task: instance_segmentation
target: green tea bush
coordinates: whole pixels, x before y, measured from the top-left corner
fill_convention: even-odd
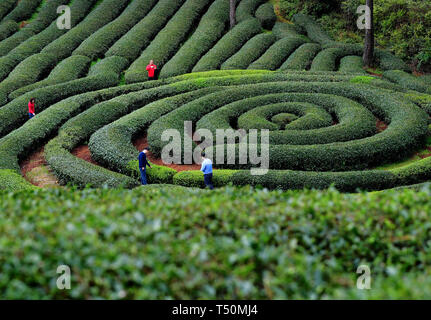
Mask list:
[[[363,61],[362,57],[358,56],[345,56],[340,60],[340,64],[339,71],[341,72],[362,73],[366,73],[364,69],[363,68]]]
[[[272,29],[277,19],[277,18],[275,14],[273,5],[270,3],[265,3],[260,6],[256,11],[256,18],[260,21],[263,28],[268,30]]]
[[[233,55],[248,41],[257,34],[261,32],[261,27],[259,21],[256,19],[248,19],[238,24],[219,40],[216,45],[205,54],[193,68],[193,72],[200,72],[210,70],[219,69],[224,62]]]
[[[31,17],[35,11],[39,6],[42,2],[42,0],[22,0],[18,2],[17,1],[16,7],[8,14],[3,18],[3,21],[12,20],[18,22],[25,20]]]
[[[130,64],[139,57],[143,49],[147,47],[150,42],[165,25],[176,11],[177,11],[186,0],[179,0],[175,1],[167,0],[160,0],[147,15],[128,32],[117,41],[105,54],[106,57],[113,56],[120,56],[126,58]]]
[[[98,5],[83,21],[60,37],[43,48],[42,53],[50,53],[54,55],[59,59],[63,59],[71,55],[72,53],[81,43],[95,32],[117,17],[127,5],[130,2],[126,0],[105,0]]]
[[[225,26],[229,20],[229,3],[225,0],[217,0],[210,6],[208,10],[202,18],[197,28],[192,35],[169,62],[164,66],[160,73],[160,78],[165,78],[187,73],[192,71],[193,68],[203,55],[210,50],[213,46],[222,36],[225,30]]]
[[[75,80],[83,76],[87,73],[91,60],[87,57],[84,56],[74,55],[58,63],[50,73],[46,79],[34,83],[20,88],[12,92],[9,96],[9,100],[12,100],[24,94],[33,90],[51,85],[54,85],[70,81]]]
[[[10,12],[14,7],[17,3],[16,0],[5,0],[0,3],[0,20]]]
[[[423,245],[430,241],[430,190],[428,186],[418,191],[404,190],[358,195],[341,194],[333,189],[324,191],[281,192],[230,187],[209,192],[156,185],[131,190],[84,190],[64,189],[0,193],[0,210],[4,217],[0,223],[0,239],[3,261],[0,267],[0,289],[5,299],[309,299],[353,298],[424,299],[429,296],[429,248]],[[71,267],[71,290],[58,290],[53,276],[60,262]],[[365,263],[371,268],[373,277],[372,290],[356,290],[357,267]],[[28,239],[29,229],[34,236],[23,245],[22,239]]]
[[[15,21],[11,20],[9,20],[0,24],[0,41],[1,41],[9,37],[20,29],[19,28],[18,24]]]
[[[285,23],[277,21],[272,29],[272,34],[279,40],[286,37],[303,37],[306,42],[310,42],[310,39],[309,39],[303,35],[303,32],[300,26],[296,24],[293,24]]]
[[[238,69],[246,69],[251,63],[259,58],[263,54],[267,51],[267,50],[276,40],[275,36],[271,34],[259,34],[250,39],[238,52],[224,62],[221,66],[221,70]]]
[[[103,57],[104,53],[119,39],[143,18],[144,18],[153,7],[157,1],[155,0],[149,0],[145,1],[137,1],[131,2],[119,17],[98,30],[82,42],[78,48],[74,50],[73,54],[86,56],[93,60],[97,58]]]
[[[248,69],[258,69],[275,70],[279,68],[298,47],[305,43],[304,39],[299,37],[287,37],[277,41],[258,59],[249,65]]]
[[[428,94],[431,94],[431,86],[422,81],[421,78],[412,75],[403,71],[399,70],[392,70],[386,71],[383,75],[383,77],[393,82],[398,84],[404,88]]]
[[[57,58],[53,55],[44,53],[33,55],[28,58],[19,64],[9,75],[5,80],[0,83],[0,106],[5,105],[8,101],[8,95],[13,91],[23,86],[28,85],[37,81],[41,79],[53,69],[57,62]]]
[[[183,6],[178,11],[167,24],[164,29],[160,31],[148,47],[146,47],[139,58],[135,60],[125,74],[126,83],[131,83],[144,81],[148,79],[146,68],[150,60],[153,60],[159,70],[173,57],[187,37],[194,24],[201,15],[203,11],[210,2],[209,0],[187,0]]]
[[[309,68],[314,58],[321,48],[319,44],[309,43],[305,43],[295,50],[284,63],[280,66],[279,70],[283,71],[288,70],[305,70]]]
[[[238,5],[236,11],[236,18],[237,22],[240,22],[253,18],[256,10],[261,4],[265,2],[264,0],[241,0]]]
[[[32,55],[38,53],[46,46],[64,34],[69,30],[62,30],[58,28],[55,21],[45,29],[34,36],[32,31],[25,28],[22,29],[11,37],[0,42],[0,81],[7,77],[10,72],[21,62]],[[98,0],[74,0],[70,8],[74,13],[71,18],[72,27],[84,18],[93,5]],[[57,1],[50,1],[49,3],[55,4]]]

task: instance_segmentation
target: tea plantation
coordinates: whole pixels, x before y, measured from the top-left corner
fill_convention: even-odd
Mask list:
[[[0,199],[0,294],[1,298],[180,298],[280,299],[289,298],[430,298],[430,217],[431,143],[431,84],[428,77],[414,76],[405,62],[384,49],[375,49],[376,69],[366,71],[361,60],[363,45],[335,42],[312,17],[297,13],[288,23],[276,15],[272,1],[237,0],[235,27],[229,29],[229,0],[2,0],[0,4]],[[176,128],[185,141],[184,122],[191,122],[194,130],[205,129],[215,136],[218,129],[244,130],[250,138],[252,129],[269,129],[269,143],[255,146],[258,153],[267,147],[269,155],[269,171],[263,175],[252,175],[252,163],[239,164],[239,143],[212,144],[205,149],[207,153],[222,147],[226,159],[233,154],[234,164],[215,164],[213,193],[202,189],[205,185],[200,170],[182,170],[157,162],[147,172],[150,186],[140,187],[138,161],[139,138],[150,147],[153,159],[159,159],[168,143],[162,133]],[[55,270],[61,264],[70,265],[74,274],[72,290],[63,292],[56,289]],[[356,268],[361,264],[369,265],[373,273],[373,290],[356,290]],[[58,28],[58,6],[70,7],[71,29]],[[158,80],[148,81],[146,66],[151,59],[157,66]],[[27,105],[31,97],[36,99],[36,116],[29,120]],[[45,188],[33,177],[50,178],[55,188]],[[190,143],[197,148],[198,140]]]

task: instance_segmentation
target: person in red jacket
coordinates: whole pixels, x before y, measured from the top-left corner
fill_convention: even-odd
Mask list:
[[[154,63],[153,60],[151,60],[146,68],[146,69],[148,72],[148,80],[156,80],[155,73],[156,69],[157,71],[157,67]]]
[[[29,119],[32,119],[35,115],[35,98],[31,98],[28,104],[28,109]]]

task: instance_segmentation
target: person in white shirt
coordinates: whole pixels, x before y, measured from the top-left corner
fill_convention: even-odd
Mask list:
[[[214,188],[212,180],[213,174],[212,161],[208,158],[206,158],[205,152],[202,152],[201,157],[202,155],[202,162],[201,171],[203,172],[204,176],[204,182],[206,186],[207,187],[211,190],[215,189]]]

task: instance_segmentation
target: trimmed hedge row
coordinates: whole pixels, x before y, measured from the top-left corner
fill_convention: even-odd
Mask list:
[[[396,95],[382,89],[376,90],[367,86],[354,85],[343,83],[312,83],[290,82],[286,83],[259,84],[243,86],[225,90],[221,93],[214,93],[185,105],[154,122],[148,130],[148,142],[158,156],[166,143],[160,141],[161,133],[166,129],[177,129],[181,132],[185,121],[197,121],[206,114],[229,103],[249,97],[279,92],[317,93],[334,94],[355,100],[363,104],[373,112],[390,123],[388,129],[377,135],[367,138],[345,142],[309,146],[269,145],[271,163],[269,168],[278,169],[286,169],[322,171],[328,170],[343,171],[354,169],[361,169],[398,159],[408,154],[423,144],[428,131],[427,127],[428,123],[425,113],[414,105]]]
[[[259,21],[256,19],[249,19],[238,24],[219,40],[215,46],[202,57],[192,70],[194,72],[199,72],[219,69],[222,64],[230,57],[234,54],[248,41],[257,34],[261,33],[261,27]]]
[[[236,11],[236,21],[238,22],[242,22],[249,19],[253,18],[256,10],[261,4],[265,2],[265,0],[241,0],[238,5]]]
[[[9,94],[17,89],[35,82],[43,78],[53,69],[57,62],[57,58],[53,54],[39,53],[41,54],[36,54],[29,57],[19,64],[9,75],[5,80],[0,83],[0,106],[5,105],[8,101]]]
[[[97,104],[73,118],[63,125],[61,130],[68,133],[66,139],[73,139],[74,142],[69,144],[66,149],[70,151],[80,143],[89,139],[92,134],[99,129],[124,115],[153,101],[173,94],[173,87],[169,85],[120,96],[110,100]],[[60,179],[68,177],[70,181],[77,182],[81,186],[85,181],[95,186],[99,186],[103,183],[104,179],[109,181],[112,173],[108,170],[86,163],[84,164],[79,158],[74,159],[67,155],[68,167],[73,162],[72,169],[62,166],[54,155],[54,170]],[[163,167],[156,166],[148,170],[150,182],[155,183],[171,183],[175,170]],[[138,176],[139,171],[135,161],[137,157],[137,149],[130,153],[135,155],[130,157],[123,164],[122,171],[132,176]],[[93,152],[94,149],[100,150],[97,141],[91,139],[90,147],[96,161],[102,160],[102,163],[106,163],[110,158],[119,152],[105,159]],[[45,148],[47,155],[47,162],[51,164],[48,154],[51,154],[51,142]],[[84,178],[80,176],[80,170],[85,170],[86,174]],[[59,136],[54,144],[60,143],[63,138]],[[154,109],[147,105],[143,110],[149,110]],[[72,177],[73,172],[80,177]],[[56,153],[60,152],[65,153],[57,148]],[[180,102],[184,101],[185,98],[180,98]],[[172,99],[176,100],[179,98],[175,97]]]
[[[256,11],[256,18],[260,21],[261,25],[264,29],[271,30],[276,22],[277,18],[275,14],[273,5],[270,3],[263,3]]]
[[[420,77],[417,77],[403,71],[399,70],[390,70],[383,73],[384,78],[401,86],[406,89],[414,90],[422,93],[431,94],[431,86],[422,81]]]
[[[99,62],[99,66],[93,68],[93,75],[88,77],[67,82],[62,84],[40,88],[25,94],[12,101],[0,109],[0,138],[15,129],[28,119],[27,112],[28,114],[27,105],[28,101],[32,97],[36,98],[36,113],[41,112],[52,104],[67,98],[68,97],[86,92],[89,92],[117,85],[119,80],[119,74],[107,67],[112,66],[117,69],[116,64]],[[123,86],[116,88],[111,88],[112,94],[137,90],[143,85],[137,85],[135,86]],[[111,56],[108,61],[115,62]],[[159,84],[155,83],[150,86],[156,86]]]
[[[178,108],[185,103],[192,101],[209,93],[222,90],[222,87],[212,87],[197,90],[185,93],[173,94],[174,96],[158,100],[154,102],[147,104],[143,107],[103,127],[92,135],[89,142],[89,147],[94,160],[110,169],[126,174],[130,174],[129,163],[137,158],[138,154],[136,149],[132,144],[133,137],[146,132],[151,123],[169,112]],[[133,105],[144,105],[148,98],[148,93],[144,92],[139,92],[128,95],[134,97]]]
[[[25,41],[17,46],[14,36],[22,37],[21,32],[17,33],[12,37],[0,42],[0,56],[5,55],[7,56],[0,57],[0,81],[7,77],[10,72],[14,69],[14,67],[27,58],[32,55],[38,53],[47,45],[51,43],[56,39],[67,32],[69,30],[62,30],[58,29],[55,20],[51,25],[41,32],[36,35],[32,36],[28,39],[24,38]],[[71,6],[71,10],[73,13],[72,18],[72,25],[74,25],[83,19],[91,8],[92,6],[97,0],[74,0]],[[26,34],[29,32],[24,29],[21,31]],[[8,41],[12,39],[12,43]]]
[[[161,71],[160,76],[161,78],[165,78],[187,73],[191,71],[195,65],[204,54],[210,50],[213,46],[222,36],[225,30],[226,23],[229,21],[229,0],[215,0],[202,18],[197,28],[192,35],[174,56],[174,57],[167,62]]]
[[[20,22],[30,18],[43,1],[41,0],[19,0],[21,1],[17,2],[16,7],[8,14],[3,18],[3,21],[12,20],[18,22]]]
[[[105,54],[106,57],[113,56],[120,56],[126,58],[130,64],[136,59],[138,58],[142,51],[151,41],[163,27],[166,23],[177,10],[183,4],[185,0],[179,0],[175,1],[169,0],[160,0],[146,16],[127,33],[116,42]]]
[[[8,170],[0,169],[0,190],[13,191],[19,191],[31,189],[34,189],[35,187],[22,178],[22,176],[12,170]]]
[[[36,16],[36,18],[31,20],[29,24],[26,25],[15,34],[1,43],[0,44],[0,55],[5,55],[21,43],[48,27],[58,17],[57,12],[58,6],[67,4],[71,1],[67,0],[52,0],[48,1],[43,1],[42,6]],[[14,21],[17,25],[22,20]],[[8,22],[12,22],[13,20],[8,20]]]
[[[273,114],[273,110],[283,111],[283,109],[294,110],[296,114],[303,114],[307,109],[309,114],[286,126],[291,130],[281,131],[273,131],[269,133],[269,143],[274,144],[298,144],[302,145],[319,144],[363,138],[371,135],[376,132],[374,116],[358,104],[346,98],[324,94],[275,93],[244,99],[230,103],[202,117],[196,124],[196,129],[204,128],[212,132],[215,137],[217,129],[231,129],[231,123],[237,122],[238,127],[246,130],[257,129],[279,130],[280,125],[266,121]],[[332,124],[332,117],[327,113],[334,113],[340,121],[339,125],[319,129],[318,128]],[[266,114],[269,113],[265,120],[260,114]],[[310,108],[309,103],[314,105]]]
[[[238,69],[245,69],[254,61],[267,51],[268,48],[274,43],[276,39],[274,35],[270,34],[263,33],[257,35],[252,38],[235,54],[227,60],[221,65],[221,70]]]
[[[337,48],[342,52],[349,52],[345,55],[357,55],[362,56],[363,50],[363,46],[358,44],[348,44],[336,42],[328,36],[328,35],[312,17],[302,14],[296,14],[293,18],[294,22],[305,30],[309,38],[314,42],[320,43],[323,49],[332,48]],[[409,71],[409,67],[399,58],[387,51],[376,48],[375,53],[375,57],[383,70],[400,70]],[[343,56],[338,56],[335,58],[340,58]],[[330,51],[325,54],[329,54]],[[327,70],[326,68],[321,70]]]
[[[272,190],[290,190],[294,189],[303,190],[304,188],[313,189],[326,189],[333,185],[338,190],[344,192],[357,192],[358,190],[367,191],[383,190],[425,182],[431,180],[431,158],[426,158],[409,165],[395,169],[386,171],[382,170],[372,170],[341,172],[315,172],[280,170],[269,170],[267,174],[259,176],[252,175],[249,170],[214,170],[214,177],[218,182],[217,186],[219,187],[231,184],[238,186],[260,186]],[[197,171],[183,171],[175,175],[173,179],[174,184],[186,187],[204,187],[201,173]]]
[[[15,0],[3,0],[0,4],[0,21],[11,11],[12,11],[17,3],[17,1]]]
[[[95,32],[84,41],[78,48],[73,51],[73,55],[81,55],[86,56],[93,60],[97,58],[103,57],[104,53],[119,39],[131,29],[136,24],[148,14],[158,0],[136,0],[131,2],[121,15],[113,21],[109,23]]]
[[[286,60],[297,48],[305,43],[304,39],[300,37],[287,37],[277,41],[258,59],[249,66],[248,69],[260,69],[275,70],[279,68]]]
[[[46,79],[26,86],[20,88],[12,92],[9,96],[9,100],[13,100],[26,93],[37,89],[51,85],[54,85],[78,79],[79,78],[86,74],[91,61],[88,57],[75,55],[65,59],[57,64]]]
[[[288,37],[303,37],[306,43],[307,42],[312,42],[308,38],[303,35],[299,29],[299,26],[297,25],[281,22],[276,22],[273,28],[272,29],[272,33],[276,36],[277,40]]]
[[[344,46],[340,47],[323,49],[314,59],[310,70],[315,71],[336,71],[339,62],[341,58],[348,56],[355,55],[361,55],[361,49],[355,46]]]
[[[68,98],[54,104],[44,112],[42,112],[22,126],[0,140],[0,169],[11,169],[18,173],[20,168],[18,162],[31,151],[51,137],[63,123],[72,118],[81,112],[100,102],[114,98],[115,96],[156,86],[158,84],[152,83],[131,85],[112,88],[91,92],[85,93]],[[55,149],[60,145],[56,144],[53,149],[60,152],[59,156],[61,156],[65,159],[71,159],[65,150]],[[61,162],[57,165],[61,166]],[[69,132],[64,137],[68,136]],[[66,144],[70,142],[69,139]],[[68,137],[73,138],[73,136]]]
[[[173,57],[192,29],[196,21],[198,21],[203,11],[211,1],[209,0],[187,0],[183,6],[178,11],[167,24],[164,29],[160,31],[148,47],[144,50],[139,58],[135,60],[125,74],[126,83],[131,83],[143,81],[148,79],[146,68],[150,60],[154,60],[159,70]]]
[[[293,52],[285,62],[281,65],[279,69],[280,71],[291,70],[305,70],[309,68],[314,58],[321,48],[320,44],[309,43],[305,43]]]
[[[72,183],[82,188],[88,186],[98,188],[102,187],[117,188],[125,188],[130,189],[138,186],[139,184],[135,179],[113,172],[92,164],[86,161],[76,157],[70,153],[74,147],[78,146],[82,142],[81,128],[70,127],[72,128],[60,130],[59,135],[48,143],[45,148],[45,157],[50,167],[58,178],[60,183],[64,184],[68,183]]]
[[[339,71],[343,72],[362,73],[366,73],[364,69],[363,68],[363,62],[362,57],[358,56],[345,56],[340,60],[340,64]]]
[[[60,60],[65,58],[71,55],[74,49],[75,49],[86,39],[102,27],[117,17],[123,10],[129,2],[128,0],[106,0],[98,4],[96,8],[87,15],[83,21],[60,37],[43,48],[41,52],[44,53],[50,53],[56,56]]]
[[[255,99],[255,102],[271,103],[251,110],[252,99],[245,99],[240,101],[250,106],[241,108],[250,110],[240,116],[238,117],[238,126],[246,130],[257,129],[264,129],[275,130],[269,133],[269,143],[273,145],[277,144],[282,145],[286,144],[299,145],[326,144],[336,142],[341,142],[364,138],[372,135],[376,133],[376,123],[374,115],[359,104],[355,102],[345,98],[337,96],[320,94],[278,94],[270,95],[261,99]],[[291,112],[305,116],[285,126],[287,130],[280,130],[280,126],[266,120],[283,111]],[[340,124],[332,126],[332,119],[331,114],[335,114]],[[231,112],[230,117],[232,117],[234,106],[232,104],[225,107]],[[212,124],[211,128],[217,126],[216,122]],[[198,121],[197,128],[202,127]]]
[[[321,44],[322,46],[327,45],[332,45],[336,43],[322,28],[312,17],[304,14],[294,14],[293,19],[294,23],[304,29],[307,34],[308,38],[317,43]]]
[[[1,41],[7,38],[19,30],[19,24],[12,20],[9,20],[0,24],[0,41]]]

